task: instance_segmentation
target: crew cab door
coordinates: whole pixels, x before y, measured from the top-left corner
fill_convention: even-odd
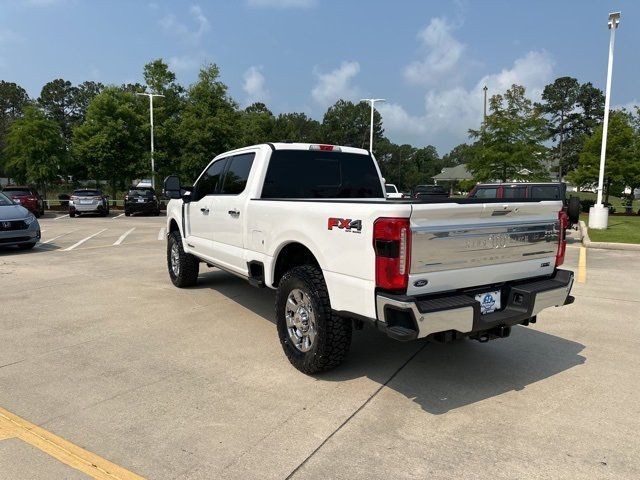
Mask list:
[[[213,232],[215,262],[222,267],[244,274],[248,273],[244,252],[244,233],[246,222],[246,213],[245,209],[248,199],[247,183],[255,157],[255,152],[237,154],[228,158],[222,183],[218,194],[214,195],[211,211],[211,217]]]
[[[213,205],[215,196],[219,191],[227,162],[227,158],[222,158],[212,163],[196,182],[192,195],[192,201],[185,205],[186,223],[186,242],[195,252],[199,256],[211,259],[215,257],[213,232],[214,228],[213,215],[215,210]]]

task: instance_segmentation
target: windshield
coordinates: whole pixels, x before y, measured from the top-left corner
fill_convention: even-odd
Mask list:
[[[96,196],[100,196],[102,195],[101,191],[97,190],[82,190],[78,191],[74,191],[72,195],[74,196],[83,197]]]
[[[386,190],[386,193],[397,193],[397,188],[393,185],[387,185],[385,186]]]
[[[7,196],[2,193],[0,193],[0,206],[7,206],[14,205],[14,204]]]

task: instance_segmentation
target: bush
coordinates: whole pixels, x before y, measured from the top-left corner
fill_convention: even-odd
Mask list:
[[[589,213],[590,207],[594,206],[595,205],[595,201],[591,199],[582,199],[581,201],[580,199],[581,211],[584,213]]]

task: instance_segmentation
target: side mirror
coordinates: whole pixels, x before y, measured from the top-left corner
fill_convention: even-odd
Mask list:
[[[163,189],[163,193],[167,198],[174,199],[179,199],[182,197],[181,192],[181,185],[179,177],[175,175],[171,175],[165,178]]]

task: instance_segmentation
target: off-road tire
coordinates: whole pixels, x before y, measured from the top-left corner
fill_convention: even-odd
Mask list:
[[[294,367],[305,374],[313,374],[329,370],[338,366],[343,362],[349,350],[352,336],[352,327],[351,322],[339,317],[332,312],[327,288],[321,270],[317,267],[309,265],[294,267],[282,277],[277,290],[275,306],[278,335],[285,354]],[[317,334],[311,349],[306,352],[299,351],[291,340],[287,328],[285,309],[289,293],[295,289],[300,289],[310,298],[316,320]]]
[[[170,277],[172,282],[176,287],[183,288],[192,286],[196,284],[199,272],[199,262],[198,258],[190,254],[184,252],[181,235],[178,231],[172,231],[169,235],[167,243],[167,265]],[[178,254],[178,260],[179,270],[177,275],[173,272],[171,254],[175,244]]]

